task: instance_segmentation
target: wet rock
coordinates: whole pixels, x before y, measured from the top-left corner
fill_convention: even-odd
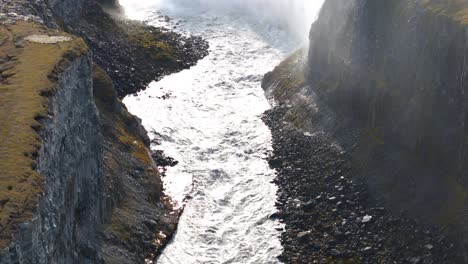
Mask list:
[[[151,219],[147,220],[145,220],[144,223],[146,225],[150,228],[152,228],[152,229],[156,227],[157,226],[157,222]]]
[[[332,249],[331,252],[332,256],[336,257],[340,257],[342,255],[341,251],[340,251],[336,249]]]
[[[178,163],[178,161],[177,161],[171,157],[166,156],[163,151],[159,150],[158,150],[151,152],[151,156],[158,166],[165,167],[172,167],[177,165]]]
[[[308,231],[304,231],[299,233],[298,232],[297,238],[301,240],[303,240],[311,233]]]
[[[361,221],[363,223],[369,223],[372,219],[373,217],[369,215],[367,215],[363,217]]]

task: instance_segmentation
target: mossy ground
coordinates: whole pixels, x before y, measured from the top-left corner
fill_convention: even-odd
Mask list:
[[[42,187],[44,179],[36,170],[37,166],[36,161],[41,144],[41,140],[37,132],[42,129],[40,119],[48,115],[48,100],[46,96],[52,94],[56,86],[53,78],[67,65],[67,60],[87,53],[87,47],[81,39],[73,38],[72,41],[58,44],[42,44],[23,41],[25,37],[36,34],[43,35],[65,35],[59,32],[52,32],[38,25],[19,21],[16,25],[0,26],[0,76],[0,119],[2,123],[0,130],[0,248],[6,247],[19,224],[31,220],[38,202],[39,197],[43,191]]]
[[[464,25],[468,24],[468,0],[424,0],[422,1],[429,10],[439,15],[447,16]]]
[[[300,129],[304,128],[309,120],[308,115],[315,111],[308,100],[304,100],[304,97],[300,96],[302,88],[306,85],[306,79],[305,72],[307,68],[307,49],[299,49],[281,63],[271,72],[265,75],[264,81],[262,85],[264,89],[270,90],[273,97],[277,102],[285,103],[291,106],[291,108],[286,114],[286,119],[295,126]]]
[[[273,71],[265,76],[265,80],[275,87],[278,87],[273,90],[273,96],[279,101],[284,101],[289,95],[293,94],[299,88],[305,84],[305,71],[306,49],[300,49],[291,55],[285,60],[278,65]]]
[[[168,61],[177,60],[179,55],[176,47],[169,43],[163,40],[163,34],[158,30],[157,30],[137,24],[133,25],[131,24],[127,24],[129,37],[130,41],[138,45],[142,49],[146,51],[150,55],[152,59],[157,60]]]
[[[112,247],[119,247],[130,254],[151,259],[157,254],[170,239],[175,230],[179,214],[174,212],[170,200],[162,194],[161,176],[150,154],[149,147],[150,143],[145,131],[137,118],[129,113],[124,105],[118,98],[112,80],[103,69],[95,64],[93,77],[94,85],[94,95],[100,118],[100,129],[103,136],[102,142],[103,152],[103,169],[105,176],[106,188],[113,205],[112,212],[103,228],[107,238],[102,248]],[[121,263],[129,260],[129,256],[123,255],[119,256],[104,253],[105,263]]]
[[[208,54],[208,43],[199,37],[185,37],[168,29],[151,26],[145,23],[126,19],[119,8],[115,9],[104,7],[96,1],[87,1],[86,6],[83,10],[80,22],[74,30],[79,35],[83,36],[93,53],[94,62],[106,71],[112,79],[119,98],[145,89],[150,82],[157,80],[168,74],[182,70],[194,65],[200,59]]]
[[[138,126],[135,117],[128,112],[118,98],[113,86],[112,80],[100,66],[95,66],[94,74],[93,78],[94,84],[95,101],[101,114],[109,121],[111,121],[112,126],[109,126],[106,132],[108,134],[112,134],[114,139],[117,139],[120,145],[124,150],[130,152],[135,157],[146,164],[151,165],[152,161],[149,151],[144,139],[138,133],[134,128]]]

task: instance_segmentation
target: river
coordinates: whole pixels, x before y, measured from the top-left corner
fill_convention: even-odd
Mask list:
[[[124,102],[132,113],[140,117],[153,138],[157,138],[162,144],[152,147],[164,150],[166,154],[180,161],[178,165],[167,170],[164,180],[165,192],[181,206],[185,206],[176,235],[157,261],[162,264],[219,263],[278,263],[277,256],[283,251],[279,240],[283,225],[269,217],[276,212],[275,205],[277,188],[272,182],[276,172],[269,168],[266,159],[271,151],[271,133],[261,119],[262,113],[270,108],[261,86],[262,76],[303,43],[307,35],[307,25],[316,14],[321,3],[305,0],[279,1],[235,1],[181,0],[148,2],[134,4],[127,0],[122,2],[130,17],[142,19],[151,24],[169,27],[184,34],[200,35],[210,43],[209,55],[192,68],[166,77],[149,85],[148,89],[133,96],[125,97]],[[282,12],[289,12],[291,17],[283,17]],[[163,18],[161,14],[167,15],[170,19]]]

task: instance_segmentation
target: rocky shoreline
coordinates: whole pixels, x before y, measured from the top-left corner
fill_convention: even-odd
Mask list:
[[[83,37],[93,53],[93,58],[98,66],[104,69],[113,80],[118,96],[122,98],[127,95],[132,94],[145,89],[150,82],[160,79],[165,76],[191,67],[208,54],[208,43],[198,36],[187,37],[162,27],[154,27],[142,22],[125,19],[123,12],[119,6],[106,6],[106,11],[96,1],[90,1],[83,10],[81,21],[68,29]]]
[[[191,67],[208,54],[208,43],[198,36],[185,37],[168,29],[154,27],[142,22],[126,19],[120,7],[116,5],[106,5],[104,10],[96,1],[88,1],[88,5],[82,12],[82,17],[80,21],[74,28],[70,27],[69,30],[83,37],[93,53],[94,62],[110,76],[117,97],[121,98],[145,89],[150,82],[158,80],[165,76]],[[140,251],[140,255],[144,255],[146,263],[154,263],[176,231],[179,219],[184,208],[174,208],[174,203],[167,195],[160,193],[159,212],[139,212],[144,228],[136,225],[131,228],[137,230],[134,235],[132,244],[126,244],[125,248],[132,252]],[[163,151],[152,151],[149,146],[157,142],[150,142],[147,131],[141,131],[150,152],[150,157],[157,167],[159,176],[163,178],[167,167],[175,166],[178,162],[171,158],[166,156]],[[119,237],[115,238],[106,236],[104,239],[110,244],[119,244]],[[112,246],[106,249],[113,255],[118,255]],[[141,231],[146,228],[158,231],[155,233]],[[126,221],[131,224],[121,223],[130,226],[134,224],[128,217]],[[154,215],[158,215],[158,219],[154,219]],[[138,120],[139,127],[142,121]],[[142,177],[136,175],[130,177]],[[124,212],[125,217],[128,212]]]
[[[302,132],[286,121],[285,115],[288,110],[286,106],[279,106],[265,113],[264,121],[272,131],[274,152],[268,163],[278,172],[275,182],[279,187],[277,204],[278,212],[273,218],[279,218],[286,226],[281,238],[284,251],[279,258],[282,262],[289,263],[422,263],[461,263],[456,244],[447,237],[442,229],[427,226],[407,216],[405,212],[396,213],[386,208],[382,202],[374,200],[362,179],[357,177],[348,154],[330,139],[326,133],[320,132],[312,134]]]
[[[150,153],[150,140],[139,119],[128,112],[120,99],[145,88],[152,81],[192,66],[207,54],[208,44],[199,37],[186,37],[163,28],[156,28],[140,22],[127,20],[114,0],[52,0],[48,1],[0,0],[0,61],[4,90],[23,94],[19,96],[2,93],[4,102],[4,116],[14,117],[2,132],[15,131],[22,139],[3,134],[13,144],[0,143],[0,153],[18,154],[25,162],[25,166],[19,166],[17,161],[10,159],[0,160],[3,170],[13,167],[12,174],[45,176],[36,184],[20,187],[24,180],[11,183],[12,177],[3,177],[8,181],[8,192],[2,194],[11,196],[17,191],[19,199],[31,191],[31,201],[3,199],[2,208],[11,200],[11,212],[2,210],[0,263],[148,263],[162,250],[175,231],[181,211],[173,207],[171,199],[163,194],[160,167],[173,165],[177,162],[159,153]],[[62,37],[71,43],[38,43],[27,40],[35,34],[47,38]],[[17,131],[25,131],[34,141],[35,145],[23,143],[24,136]],[[34,150],[19,151],[11,146],[34,146]],[[18,130],[18,114],[24,115],[25,124]],[[11,105],[20,105],[27,105],[17,112]],[[16,169],[24,168],[26,174],[17,173]]]

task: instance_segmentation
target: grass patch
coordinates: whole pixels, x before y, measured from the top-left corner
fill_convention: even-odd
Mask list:
[[[148,52],[153,60],[164,60],[171,61],[176,59],[177,55],[176,50],[174,46],[162,40],[162,33],[156,30],[152,30],[151,28],[140,25],[136,25],[128,24],[129,40]]]
[[[50,31],[41,26],[32,23],[18,22],[17,24],[8,26],[0,26],[0,55],[2,67],[0,93],[0,119],[2,123],[0,131],[0,248],[6,247],[19,224],[31,220],[36,209],[43,188],[44,178],[36,171],[37,167],[36,161],[41,145],[41,140],[37,132],[43,128],[39,120],[48,114],[48,99],[43,95],[51,95],[56,88],[55,78],[67,65],[68,59],[86,54],[88,49],[81,39],[74,38],[70,41],[57,44],[44,44],[22,41],[25,37],[36,34],[64,35],[64,33]]]

